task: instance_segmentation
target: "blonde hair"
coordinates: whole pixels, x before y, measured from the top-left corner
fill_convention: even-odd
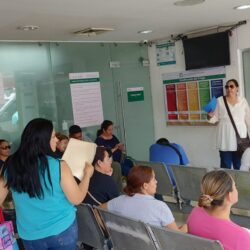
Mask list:
[[[209,172],[203,177],[201,185],[201,191],[202,193],[197,204],[201,207],[210,208],[208,207],[220,206],[223,204],[225,197],[228,193],[233,191],[233,180],[230,174],[222,170],[216,170],[218,171],[213,171]]]

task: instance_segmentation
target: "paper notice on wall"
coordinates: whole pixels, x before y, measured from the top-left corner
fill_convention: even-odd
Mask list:
[[[74,124],[76,124],[82,127],[86,127],[98,125],[102,124],[103,118],[103,112],[101,92],[99,73],[97,72],[90,72],[86,73],[71,73],[69,74],[72,103],[74,120]]]
[[[1,73],[0,74],[0,105],[3,105],[5,103],[4,94],[4,90],[3,77]]]
[[[175,43],[173,42],[163,42],[156,44],[156,51],[157,65],[160,66],[167,65],[176,64],[175,53]]]
[[[92,164],[96,151],[96,147],[98,146],[94,143],[84,141],[71,138],[63,155],[62,160],[63,160],[68,164],[72,171],[72,174],[80,180],[82,179],[83,175],[83,171],[85,167],[85,163],[87,162],[91,164]]]

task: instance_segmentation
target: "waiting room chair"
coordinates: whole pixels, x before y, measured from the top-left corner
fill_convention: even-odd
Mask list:
[[[78,241],[79,241],[94,248],[99,249],[107,250],[108,248],[108,241],[109,239],[107,235],[105,235],[104,231],[101,227],[97,220],[96,215],[93,208],[88,204],[81,204],[77,206],[77,211],[78,233]]]
[[[141,250],[150,250],[159,249],[155,245],[154,240],[153,242],[152,236],[149,232],[145,224],[142,222],[125,217],[99,208],[97,208],[103,220],[110,235],[114,250],[134,250],[132,249]]]
[[[179,165],[173,165],[171,166],[170,166],[173,172],[176,182],[176,184],[180,199],[184,201],[184,205],[187,201],[191,202],[194,201],[196,202],[200,196],[200,193],[201,181],[203,177],[207,172],[206,168],[197,167],[193,167],[189,166],[187,167]]]
[[[160,249],[163,250],[217,250],[223,250],[223,248],[220,242],[215,240],[211,240],[199,237],[189,234],[171,230],[159,227],[154,226],[150,226],[148,225],[154,235],[155,239],[158,243]]]
[[[235,182],[238,192],[238,202],[232,207],[232,211],[231,218],[233,221],[241,226],[245,227],[250,228],[250,197],[250,172],[248,171],[231,170],[227,169],[222,169],[228,172],[233,178]]]
[[[238,202],[233,206],[236,208],[249,210],[250,208],[250,172],[248,171],[231,170],[227,169],[222,169],[228,172],[233,178],[235,182],[238,192]]]

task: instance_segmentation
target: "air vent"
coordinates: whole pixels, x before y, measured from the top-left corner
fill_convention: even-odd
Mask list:
[[[90,37],[90,36],[94,36],[107,32],[115,30],[111,28],[87,28],[82,30],[76,31],[73,33],[77,35],[82,35]]]

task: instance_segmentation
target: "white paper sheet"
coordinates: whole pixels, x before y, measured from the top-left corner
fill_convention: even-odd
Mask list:
[[[83,176],[84,172],[83,171],[85,167],[85,163],[88,162],[91,164],[94,158],[96,151],[97,144],[93,143],[79,140],[71,138],[69,141],[68,145],[63,155],[62,160],[63,160],[68,164],[71,169],[74,176],[81,180]]]

